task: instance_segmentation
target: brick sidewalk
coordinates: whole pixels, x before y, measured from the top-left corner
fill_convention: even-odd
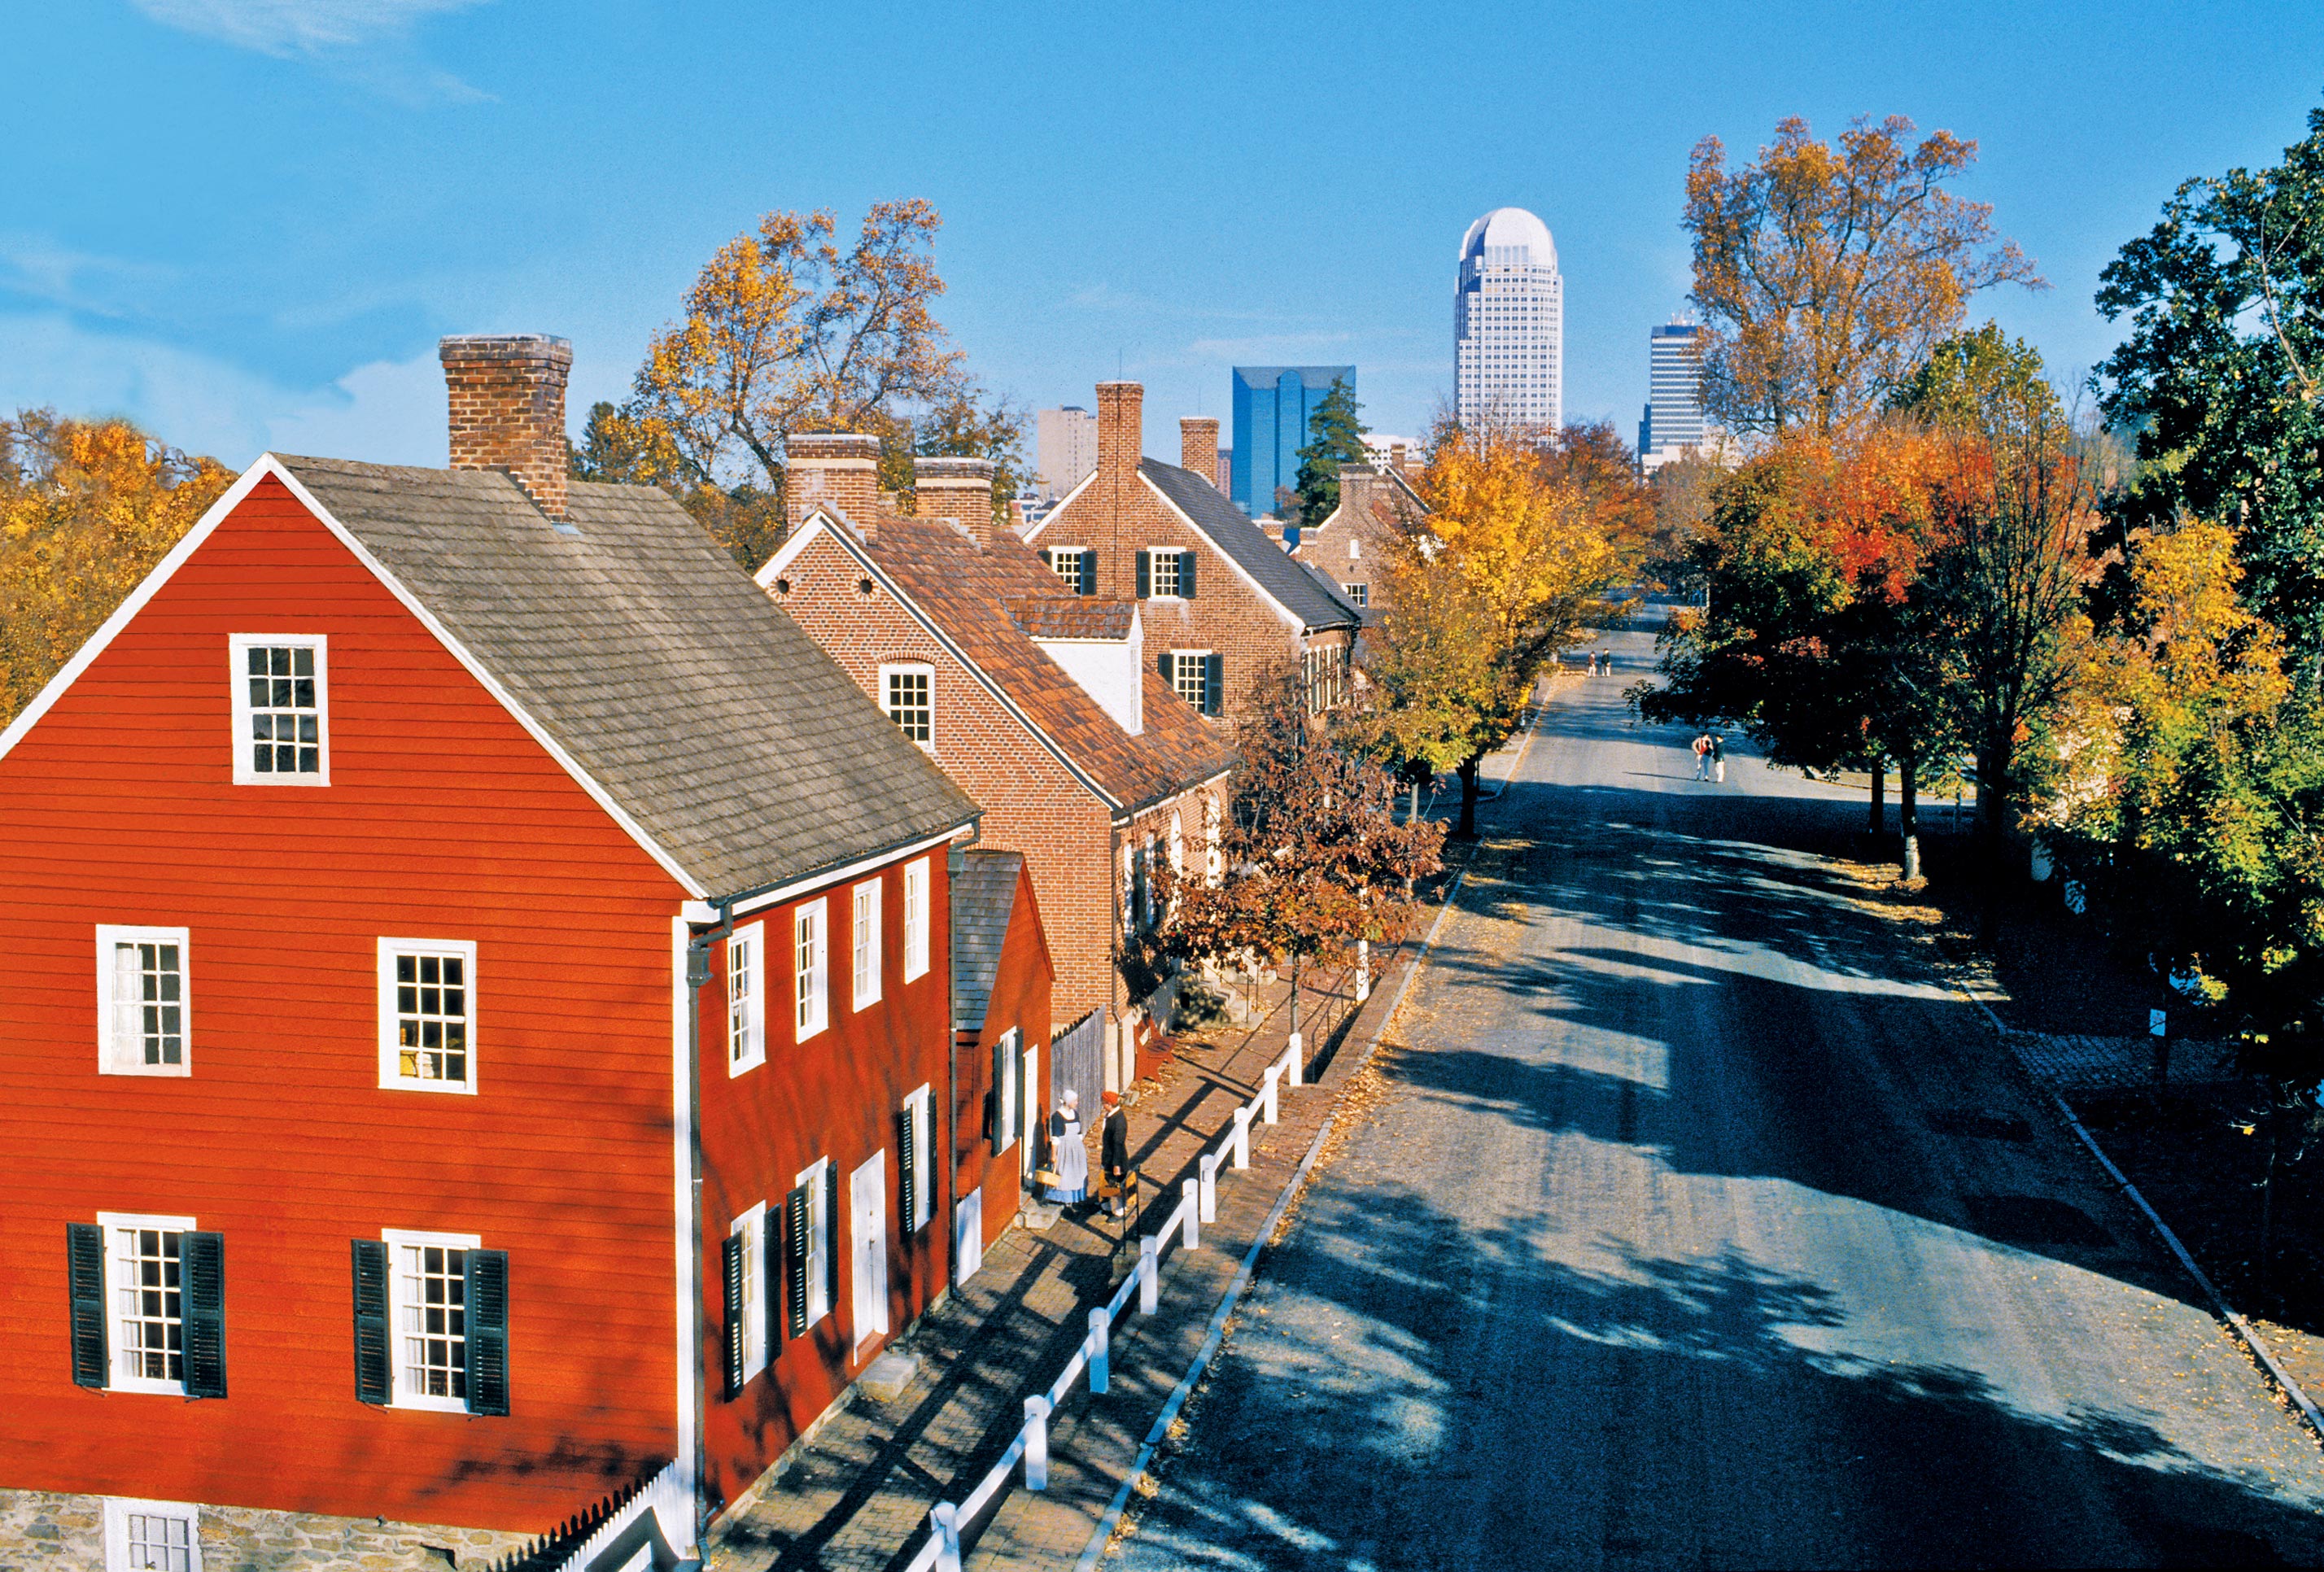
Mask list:
[[[930,1505],[965,1495],[1016,1437],[1027,1395],[1045,1390],[1081,1345],[1089,1307],[1103,1302],[1135,1263],[1135,1237],[1160,1227],[1203,1152],[1231,1126],[1233,1108],[1255,1096],[1265,1069],[1287,1042],[1286,981],[1261,988],[1262,1017],[1248,1030],[1222,1027],[1177,1040],[1176,1057],[1137,1089],[1130,1110],[1132,1161],[1141,1174],[1150,1217],[1119,1259],[1104,1220],[1062,1218],[1044,1231],[1015,1227],[985,1252],[982,1270],[901,1337],[895,1347],[921,1360],[912,1385],[890,1404],[852,1391],[783,1459],[754,1499],[717,1525],[705,1551],[713,1572],[901,1567],[924,1537]],[[1346,1082],[1356,1051],[1375,1032],[1412,944],[1378,964],[1387,982],[1356,1015],[1348,976],[1313,973],[1302,988],[1302,1024],[1312,1058],[1330,1054],[1315,1086],[1283,1095],[1278,1126],[1253,1125],[1250,1171],[1220,1171],[1216,1221],[1202,1227],[1202,1248],[1165,1256],[1158,1313],[1138,1317],[1134,1298],[1113,1338],[1111,1392],[1099,1399],[1081,1385],[1052,1419],[1049,1490],[1035,1495],[1016,1481],[973,1534],[970,1567],[1052,1567],[1080,1553],[1167,1397],[1198,1350],[1209,1319],[1240,1260]],[[1325,1025],[1345,1028],[1319,1041]]]

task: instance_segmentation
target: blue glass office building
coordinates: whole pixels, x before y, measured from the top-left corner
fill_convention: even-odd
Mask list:
[[[1356,385],[1355,366],[1233,367],[1232,377],[1231,499],[1253,518],[1275,512],[1276,490],[1294,486],[1299,468],[1298,451],[1307,444],[1309,419],[1336,379],[1346,382],[1352,394]]]

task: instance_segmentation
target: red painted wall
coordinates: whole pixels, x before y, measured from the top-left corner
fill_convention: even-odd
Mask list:
[[[682,892],[280,485],[257,488],[0,765],[0,1141],[8,1182],[0,1208],[0,1484],[537,1531],[675,1455],[671,925]],[[183,1213],[226,1236],[228,1399],[215,1402],[81,1390],[70,1383],[64,1227],[103,1210]],[[510,1254],[512,1408],[504,1419],[368,1407],[354,1397],[348,1241],[386,1227],[468,1231]],[[475,941],[478,1096],[382,1090],[377,1084],[375,940],[382,934]],[[324,789],[231,785],[228,634],[327,633],[333,785]],[[189,926],[190,1078],[98,1076],[93,927],[106,922]]]
[[[706,1492],[714,1503],[734,1501],[945,1285],[949,1269],[946,1197],[935,1196],[928,1224],[908,1235],[901,1217],[898,1117],[909,1092],[928,1086],[935,1142],[943,1143],[950,1002],[948,848],[941,844],[878,869],[883,892],[881,998],[861,1011],[853,1008],[852,891],[871,871],[802,895],[796,901],[736,918],[737,926],[762,923],[766,946],[766,1062],[733,1076],[726,1070],[725,944],[714,955],[715,985],[703,989],[702,1082],[704,1347],[709,1375],[706,1411]],[[801,1172],[818,1158],[829,1158],[840,1179],[833,1238],[838,1265],[831,1310],[803,1337],[770,1348],[769,1370],[751,1379],[735,1401],[724,1398],[722,1246],[735,1219],[761,1201],[778,1213]],[[890,1332],[858,1343],[855,1327],[848,1178],[874,1153],[885,1154]],[[829,1025],[802,1043],[796,1036],[790,944],[798,904],[825,899]],[[904,980],[904,866],[924,858],[929,869],[930,966],[918,979]]]
[[[1019,1031],[1019,1053],[1028,1045],[1038,1045],[1039,1080],[1035,1108],[1042,1115],[1052,1106],[1051,1020],[1055,970],[1028,867],[1020,869],[1015,903],[982,1031],[961,1035],[958,1118],[963,1135],[955,1177],[956,1195],[965,1196],[981,1185],[985,1190],[982,1209],[984,1242],[990,1246],[1013,1223],[1022,1194],[1022,1152],[1016,1145],[1000,1156],[991,1155],[986,1119],[991,1080],[991,1045],[1012,1027]]]

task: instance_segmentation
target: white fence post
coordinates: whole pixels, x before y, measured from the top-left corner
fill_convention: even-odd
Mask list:
[[[1046,1490],[1048,1472],[1048,1429],[1049,1402],[1045,1394],[1025,1398],[1025,1479],[1027,1489],[1038,1492]]]
[[[1203,1154],[1199,1161],[1200,1188],[1200,1220],[1206,1225],[1216,1221],[1216,1172],[1221,1154],[1212,1152]]]
[[[963,1572],[956,1504],[941,1501],[931,1507],[929,1516],[937,1548],[936,1572]]]
[[[1183,1236],[1185,1246],[1191,1250],[1200,1247],[1201,1185],[1199,1180],[1191,1178],[1184,1182],[1184,1214]]]
[[[1248,1105],[1237,1106],[1233,1113],[1233,1151],[1232,1166],[1238,1170],[1249,1169],[1250,1163],[1249,1126],[1252,1109]]]
[[[1108,1392],[1110,1380],[1110,1315],[1106,1306],[1093,1306],[1089,1312],[1089,1328],[1087,1346],[1090,1388],[1093,1394],[1102,1395]]]
[[[1265,1124],[1274,1126],[1278,1121],[1279,1084],[1281,1072],[1280,1064],[1269,1064],[1264,1073],[1262,1097],[1262,1117]]]
[[[1147,1235],[1140,1239],[1139,1278],[1139,1310],[1141,1314],[1153,1314],[1158,1307],[1158,1242],[1156,1236]]]
[[[1304,1086],[1304,1038],[1301,1033],[1294,1032],[1289,1034],[1286,1061],[1287,1067],[1287,1084],[1295,1089]]]
[[[1356,1002],[1360,1005],[1369,1000],[1370,990],[1370,977],[1369,966],[1368,940],[1359,939],[1354,996]]]

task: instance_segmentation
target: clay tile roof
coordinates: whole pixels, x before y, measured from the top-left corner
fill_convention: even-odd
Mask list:
[[[1037,639],[1094,639],[1120,640],[1129,637],[1134,611],[1130,603],[1073,596],[1061,596],[1053,593],[1011,598],[1007,603],[1011,618],[1025,633]]]
[[[1109,625],[1118,616],[1126,637],[1130,606],[1105,611],[1067,590],[1031,547],[1004,534],[983,547],[943,522],[883,519],[872,540],[855,543],[1084,775],[1121,809],[1131,813],[1213,778],[1231,767],[1234,756],[1223,732],[1180,699],[1150,663],[1143,665],[1142,734],[1134,738],[1037,644],[1018,619],[1027,613],[1055,626]],[[1043,636],[1099,637],[1087,632]]]
[[[951,925],[954,1002],[959,1030],[981,1031],[998,976],[1023,862],[1022,853],[985,850],[967,850],[951,881]]]
[[[649,487],[572,483],[567,529],[552,526],[509,475],[282,456],[281,462],[665,852],[713,897],[756,892],[934,836],[971,823],[979,810],[666,494]]]

